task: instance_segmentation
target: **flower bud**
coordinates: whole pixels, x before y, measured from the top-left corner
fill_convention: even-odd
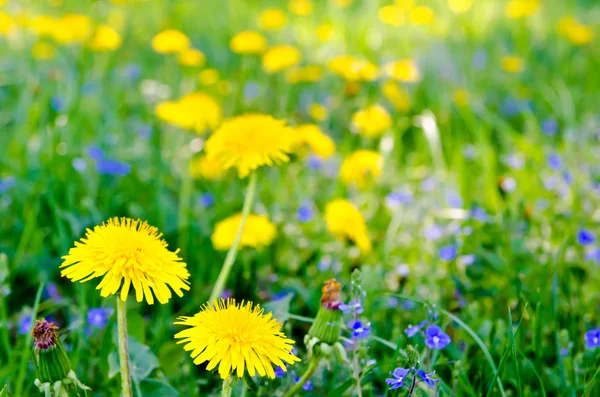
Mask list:
[[[322,289],[321,305],[314,322],[305,338],[305,343],[310,355],[314,355],[320,357],[329,357],[336,353],[335,345],[339,342],[342,325],[342,312],[338,309],[341,303],[340,298],[341,284],[334,279],[326,281]]]
[[[71,369],[70,362],[57,333],[58,327],[53,323],[49,323],[44,319],[36,321],[32,333],[34,344],[34,363],[38,379],[43,383],[49,382],[52,383],[66,379]]]

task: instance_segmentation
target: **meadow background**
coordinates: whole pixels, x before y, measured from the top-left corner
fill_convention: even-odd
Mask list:
[[[322,283],[334,277],[344,285],[343,300],[352,300],[351,273],[360,268],[364,311],[359,318],[371,328],[367,336],[345,331],[351,363],[332,358],[321,364],[303,394],[318,396],[360,395],[355,376],[358,370],[363,396],[407,395],[408,388],[389,391],[385,381],[396,367],[403,367],[414,346],[423,367],[440,379],[435,391],[420,383],[414,396],[599,396],[599,250],[596,238],[600,217],[600,45],[600,5],[597,1],[471,0],[359,1],[157,0],[151,1],[1,0],[0,21],[0,389],[16,397],[38,396],[30,355],[32,319],[45,317],[57,324],[78,379],[92,388],[91,396],[119,395],[114,298],[101,298],[93,283],[75,284],[60,276],[61,259],[86,230],[115,216],[140,218],[159,228],[172,250],[178,248],[191,274],[191,291],[163,305],[130,302],[128,318],[135,396],[216,396],[221,387],[218,378],[195,364],[174,340],[176,317],[195,313],[208,299],[226,254],[210,241],[217,223],[241,210],[248,178],[200,166],[205,141],[226,117],[259,112],[286,120],[292,126],[312,123],[335,141],[335,154],[321,159],[310,145],[299,149],[285,165],[259,168],[254,213],[266,216],[276,227],[276,237],[263,248],[242,247],[226,287],[228,296],[254,301],[273,311],[305,361],[304,337],[318,310]],[[329,232],[324,208],[336,198],[349,199],[363,215],[372,250],[363,250]],[[244,30],[260,32],[268,46],[290,45],[302,56],[275,55],[276,72],[259,55],[233,52],[229,41]],[[306,367],[303,361],[275,380],[255,379],[236,383],[234,395],[282,396]],[[183,32],[196,52],[160,53],[152,43],[156,35],[170,28]],[[425,319],[440,326],[452,341],[441,349],[429,348],[422,334],[409,337],[405,330]],[[214,100],[164,115],[159,105],[193,92],[202,92]],[[340,178],[340,166],[356,150],[371,150],[379,156],[375,162],[356,164],[349,178]],[[376,104],[384,110],[361,120],[354,114]],[[268,9],[281,10],[269,19],[262,12]],[[167,46],[180,46],[175,38],[166,38]]]

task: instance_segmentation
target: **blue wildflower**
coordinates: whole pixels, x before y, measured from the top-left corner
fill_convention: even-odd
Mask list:
[[[316,170],[314,171],[321,169],[323,165],[323,161],[321,157],[314,155],[310,155],[307,159],[306,161],[307,165],[311,170]]]
[[[390,376],[391,374],[393,378],[388,378],[385,380],[386,384],[390,385],[390,390],[398,389],[399,388],[403,386],[406,375],[410,372],[410,370],[403,368],[397,368],[392,372],[390,372]]]
[[[362,314],[364,310],[364,309],[361,302],[356,300],[352,300],[354,301],[351,301],[347,304],[340,304],[338,308],[345,314],[351,313]]]
[[[32,329],[33,323],[32,316],[28,314],[24,315],[19,319],[18,324],[18,331],[20,335],[25,335],[30,333]]]
[[[436,225],[434,225],[424,230],[424,235],[428,240],[435,241],[442,237],[443,233],[443,229]]]
[[[589,245],[595,242],[596,239],[594,233],[586,229],[581,229],[577,234],[577,241],[580,245],[585,246]]]
[[[483,208],[476,206],[472,208],[471,213],[471,217],[481,222],[487,222],[488,220],[488,214]]]
[[[272,300],[274,301],[278,301],[283,299],[289,296],[290,295],[294,296],[294,292],[289,290],[284,290],[273,294],[272,296]]]
[[[547,163],[550,169],[555,170],[553,171],[558,171],[562,168],[563,164],[561,157],[557,154],[555,153],[551,153],[547,158]]]
[[[600,264],[600,248],[592,248],[585,253],[585,257],[586,261],[591,261],[597,264]]]
[[[103,329],[107,326],[109,319],[113,312],[112,308],[90,308],[87,313],[87,323],[93,327],[99,329]]]
[[[53,300],[56,302],[62,299],[62,297],[59,292],[56,284],[52,282],[49,282],[44,289],[44,295],[43,293],[44,298]]]
[[[564,182],[568,185],[570,185],[574,182],[574,178],[572,173],[568,171],[564,171],[562,175],[563,177]]]
[[[456,245],[451,244],[451,245],[444,246],[439,249],[439,256],[441,260],[446,261],[451,261],[455,259],[457,255],[457,249]]]
[[[460,257],[461,261],[465,266],[469,266],[473,264],[475,262],[476,256],[473,254],[467,254],[469,255],[464,255]]]
[[[404,310],[411,310],[415,308],[416,307],[416,303],[411,300],[405,300],[402,302],[402,306]]]
[[[595,329],[587,331],[584,336],[587,348],[590,349],[596,348],[600,346],[600,328],[596,329]]]
[[[90,145],[87,149],[87,156],[92,159],[98,161],[98,160],[102,160],[104,157],[104,151],[99,147],[94,145]]]
[[[352,331],[353,338],[358,339],[368,338],[371,327],[370,328],[370,323],[366,323],[366,324],[359,320],[353,322],[350,326],[351,327]]]
[[[303,223],[308,222],[313,219],[314,216],[314,212],[310,203],[303,203],[298,209],[296,214],[298,221],[299,221]]]
[[[152,126],[148,124],[140,124],[137,129],[137,133],[141,138],[146,140],[151,138],[152,134]]]
[[[132,81],[134,81],[138,80],[141,76],[141,69],[140,65],[135,63],[131,63],[124,68],[124,74],[126,78]]]
[[[207,193],[203,193],[198,197],[198,201],[199,205],[203,208],[208,208],[214,205],[215,201],[215,199],[214,195],[208,192]]]
[[[439,326],[435,325],[431,325],[426,329],[425,334],[426,338],[425,343],[429,348],[436,349],[444,349],[447,345],[451,343],[451,339],[448,335],[443,332]]]
[[[431,378],[435,373],[435,371],[431,372],[430,374],[426,374],[423,370],[418,370],[417,372],[417,376],[419,376],[429,387],[434,388],[436,387],[436,383],[440,381],[439,379],[435,379]]]
[[[424,192],[430,192],[434,190],[436,185],[436,182],[434,178],[430,177],[425,179],[421,182],[421,186]]]
[[[427,323],[428,322],[427,320],[423,320],[422,322],[418,324],[413,326],[412,324],[407,327],[404,332],[407,336],[408,337],[412,337],[418,333]]]
[[[310,391],[314,389],[314,388],[310,380],[308,381],[306,381],[303,386],[302,389],[306,391]],[[297,377],[297,375],[294,379],[295,383],[297,383],[300,381],[300,377]]]
[[[2,179],[0,179],[0,193],[4,193],[5,192],[16,185],[16,178],[12,176],[9,176]]]
[[[456,192],[451,192],[446,195],[446,202],[450,208],[462,208],[463,206],[463,201],[460,195]]]
[[[253,82],[248,82],[244,85],[243,90],[243,95],[245,99],[250,100],[254,99],[255,98],[259,95],[259,88],[260,88],[258,84]]]
[[[409,192],[401,191],[402,190],[397,190],[392,192],[387,195],[385,201],[387,206],[391,208],[396,208],[402,205],[407,205],[411,203],[413,199],[413,195]]]
[[[275,366],[274,370],[275,376],[276,378],[280,378],[284,376],[285,375],[285,371],[281,368],[277,366]]]
[[[75,170],[81,173],[82,172],[84,172],[87,167],[87,165],[86,161],[82,158],[78,157],[79,158],[74,158],[72,161],[72,165]]]
[[[65,103],[62,97],[58,95],[54,95],[50,100],[50,107],[56,112],[61,112],[65,107]]]
[[[559,126],[557,121],[553,119],[547,119],[542,122],[541,127],[542,132],[547,135],[551,136],[556,135],[559,129]]]
[[[129,164],[115,160],[107,159],[99,159],[96,164],[96,169],[98,173],[102,174],[113,175],[124,176],[128,175],[131,171],[131,167]]]
[[[504,100],[501,105],[501,113],[505,116],[512,117],[517,115],[521,113],[522,107],[522,106],[519,101],[509,97]]]

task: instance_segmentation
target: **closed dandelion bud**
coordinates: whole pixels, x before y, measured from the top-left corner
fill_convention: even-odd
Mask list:
[[[329,357],[336,353],[336,345],[339,341],[341,333],[342,321],[342,312],[338,309],[341,303],[340,298],[341,284],[334,279],[326,281],[322,290],[321,306],[314,321],[305,339],[305,343],[311,355],[316,355],[320,357]]]
[[[70,362],[57,333],[58,327],[53,323],[49,323],[44,319],[36,321],[32,333],[34,344],[34,363],[38,379],[43,383],[49,382],[53,383],[67,378],[71,368]]]

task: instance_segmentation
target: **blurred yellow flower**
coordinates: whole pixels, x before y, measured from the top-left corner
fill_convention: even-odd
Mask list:
[[[473,1],[474,0],[448,0],[448,5],[451,11],[452,11],[456,13],[462,13],[467,11],[472,7]]]
[[[9,34],[16,26],[16,24],[12,17],[8,14],[4,12],[0,12],[0,36],[5,36]]]
[[[327,158],[331,156],[335,153],[335,143],[329,136],[322,132],[318,125],[312,124],[304,124],[295,128],[296,132],[296,141],[295,145],[297,149],[301,149],[306,145],[312,153],[322,158]]]
[[[389,80],[384,83],[382,87],[382,92],[384,96],[392,105],[396,111],[400,111],[404,112],[410,109],[411,105],[410,101],[410,97],[407,91],[401,88],[397,82]]]
[[[327,230],[339,239],[349,240],[356,244],[363,254],[369,253],[372,249],[372,244],[368,234],[367,227],[364,218],[358,209],[350,202],[344,199],[336,199],[326,204],[325,214],[325,218],[327,226]]]
[[[163,54],[180,53],[184,50],[190,47],[191,44],[189,39],[182,31],[172,29],[162,31],[153,37],[151,44],[153,49],[158,53]]]
[[[113,51],[120,47],[122,43],[119,33],[112,28],[105,25],[101,25],[97,27],[96,31],[93,36],[90,43],[90,48],[95,51],[100,52]]]
[[[524,68],[524,61],[520,58],[516,56],[504,56],[501,61],[501,66],[504,71],[511,73],[517,73],[521,72]]]
[[[377,79],[379,72],[378,67],[374,64],[365,60],[361,60],[349,55],[340,55],[331,59],[328,64],[328,68],[334,73],[349,81],[371,81]]]
[[[240,241],[240,247],[250,247],[260,249],[271,244],[274,240],[277,234],[276,226],[265,216],[252,214],[249,213],[245,221]],[[228,250],[232,245],[235,239],[242,218],[242,214],[238,213],[217,223],[211,237],[211,241],[215,250]]]
[[[352,127],[360,134],[366,137],[374,138],[383,135],[391,126],[392,121],[390,115],[384,107],[380,105],[373,105],[361,110],[355,112],[352,117]]]
[[[219,71],[213,68],[207,68],[209,69],[202,70],[199,74],[198,76],[200,84],[204,85],[205,86],[211,86],[215,84],[219,81],[220,76]]]
[[[345,158],[341,166],[340,177],[344,184],[349,185],[354,185],[360,189],[365,188],[371,181],[380,177],[383,171],[383,157],[377,152],[370,150],[357,150]]]
[[[586,25],[580,23],[573,17],[568,16],[560,19],[558,26],[558,30],[561,35],[566,38],[572,43],[576,45],[585,45],[589,43],[593,40],[594,36],[594,32],[592,28]]]
[[[53,17],[46,15],[40,15],[35,17],[31,19],[30,25],[31,29],[40,37],[52,37],[54,33],[57,24],[57,20]]]
[[[421,74],[417,64],[414,60],[410,59],[404,59],[397,61],[391,62],[385,65],[384,69],[389,76],[399,81],[412,83],[417,82],[421,80]]]
[[[259,21],[259,25],[261,29],[269,31],[277,31],[282,29],[286,25],[288,20],[286,14],[282,11],[278,9],[267,9],[260,14]]]
[[[409,11],[409,18],[412,23],[418,25],[428,25],[434,22],[435,16],[434,10],[429,7],[425,6],[417,6]]]
[[[267,47],[267,43],[265,37],[261,34],[257,32],[253,31],[243,31],[238,33],[231,39],[230,44],[230,48],[234,53],[243,54],[260,54],[264,52]]]
[[[118,293],[122,301],[126,301],[131,285],[135,289],[137,303],[145,300],[152,306],[155,296],[161,304],[167,303],[172,296],[171,289],[179,296],[183,296],[182,290],[189,290],[189,273],[184,262],[177,256],[179,249],[173,252],[167,249],[167,245],[158,229],[149,225],[144,221],[114,217],[93,229],[87,229],[85,237],[76,243],[63,258],[61,276],[69,279],[74,282],[85,282],[95,278],[103,277],[96,289],[101,290],[100,294],[103,298]]]
[[[194,92],[184,96],[177,101],[166,101],[161,103],[156,107],[155,112],[158,118],[168,123],[184,129],[190,129],[200,134],[205,132],[209,129],[214,130],[220,123],[222,116],[222,112],[220,104],[211,97],[201,92]]]
[[[280,45],[271,48],[262,56],[262,66],[264,71],[270,74],[279,72],[289,68],[298,64],[301,59],[301,55],[298,49],[289,45]]]
[[[333,0],[336,5],[342,8],[345,8],[350,6],[351,5],[352,5],[354,0]]]
[[[222,179],[225,175],[225,171],[222,166],[220,162],[215,159],[205,155],[203,156],[194,158],[190,162],[189,169],[190,175],[194,178],[201,178],[213,181]]]
[[[539,11],[541,7],[540,0],[510,0],[507,4],[505,8],[505,12],[508,17],[512,19],[516,19],[525,17],[530,16],[535,14]]]
[[[323,71],[321,67],[317,65],[309,65],[304,67],[297,67],[289,70],[286,75],[286,78],[289,83],[294,84],[305,82],[309,82],[313,83],[321,80],[323,76]]]
[[[328,109],[323,105],[318,103],[314,103],[310,105],[308,112],[312,119],[316,121],[324,121],[328,116]]]
[[[460,107],[468,106],[470,102],[470,95],[468,91],[464,89],[459,89],[454,92],[454,100],[456,104]]]
[[[405,21],[405,17],[404,12],[399,6],[392,4],[393,5],[382,6],[378,11],[378,17],[381,22],[388,25],[394,26],[398,26],[402,25]]]
[[[308,0],[290,0],[288,6],[289,11],[293,14],[300,16],[306,16],[310,15],[313,11],[313,5],[312,1]]]
[[[205,146],[207,155],[211,156],[221,163],[224,169],[236,168],[240,178],[245,178],[251,172],[262,166],[269,166],[289,161],[288,153],[292,152],[295,141],[294,130],[286,125],[285,120],[279,120],[265,114],[247,114],[225,120],[219,129],[214,132],[207,141]]]
[[[178,58],[179,63],[184,66],[193,67],[198,67],[204,65],[206,60],[205,56],[203,52],[197,49],[192,48],[188,48],[179,53]]]
[[[49,60],[55,57],[56,51],[55,47],[51,44],[46,42],[37,42],[33,44],[31,51],[32,57],[39,60]]]
[[[92,22],[89,16],[81,14],[66,14],[54,23],[52,36],[56,42],[63,44],[80,43],[88,39],[92,32]]]
[[[333,24],[329,23],[323,23],[318,26],[316,30],[316,34],[319,41],[324,42],[330,41],[333,36],[334,32]]]
[[[216,85],[217,92],[221,95],[225,96],[230,94],[232,90],[232,83],[226,80],[220,80]]]
[[[401,9],[403,11],[407,11],[414,7],[415,3],[415,0],[395,0],[394,5],[395,5]]]

